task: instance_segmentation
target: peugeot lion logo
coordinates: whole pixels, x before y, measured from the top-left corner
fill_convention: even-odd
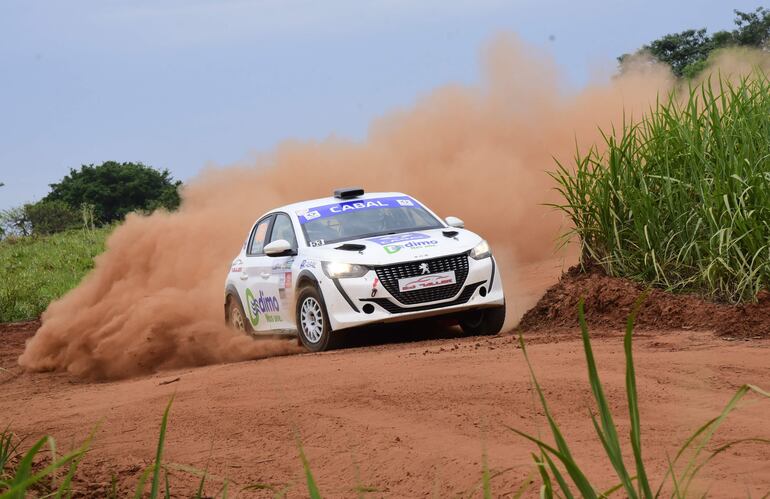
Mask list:
[[[419,265],[419,269],[421,270],[421,274],[428,274],[431,272],[427,263],[423,263]]]

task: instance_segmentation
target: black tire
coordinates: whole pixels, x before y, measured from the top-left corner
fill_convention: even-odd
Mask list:
[[[304,347],[313,352],[325,351],[334,347],[334,333],[331,328],[324,300],[319,290],[314,286],[308,286],[300,290],[297,301],[296,310],[296,321],[299,339]]]
[[[501,306],[481,309],[468,312],[462,316],[459,322],[461,328],[466,336],[490,335],[496,335],[502,330],[505,320],[506,309],[504,304]]]
[[[227,300],[227,314],[226,321],[229,326],[238,331],[248,334],[253,334],[253,330],[246,315],[239,298],[232,295],[228,295]]]

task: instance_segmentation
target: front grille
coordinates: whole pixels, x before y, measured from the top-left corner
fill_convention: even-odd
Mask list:
[[[423,311],[458,305],[467,303],[473,295],[477,288],[482,285],[484,281],[467,285],[456,299],[450,302],[445,302],[437,304],[430,304],[414,307],[402,307],[388,299],[383,297],[379,298],[375,298],[359,299],[362,301],[375,303],[390,313],[393,314],[408,312]]]
[[[419,261],[409,262],[379,267],[375,269],[378,277],[384,288],[399,302],[406,305],[412,305],[450,299],[459,293],[467,277],[469,268],[467,254],[462,254]],[[443,272],[454,271],[456,280],[455,284],[405,292],[399,292],[398,280],[403,278],[416,277],[423,275],[420,265],[427,263],[430,274]]]

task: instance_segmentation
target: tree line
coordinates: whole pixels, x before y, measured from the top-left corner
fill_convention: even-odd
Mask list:
[[[11,235],[23,236],[36,235],[46,235],[86,225],[98,226],[111,224],[120,221],[130,212],[150,213],[160,208],[174,211],[180,204],[179,189],[181,181],[175,181],[167,169],[159,170],[141,163],[107,161],[99,165],[83,165],[78,169],[72,169],[61,181],[49,185],[51,191],[41,200],[0,212],[0,237]]]
[[[767,50],[770,37],[770,10],[759,6],[755,11],[747,12],[734,10],[734,23],[736,27],[733,31],[721,30],[709,35],[706,29],[689,29],[678,33],[668,34],[645,45],[633,54],[624,54],[617,58],[622,71],[625,63],[631,60],[631,56],[643,53],[649,54],[659,61],[669,65],[676,77],[692,78],[706,68],[710,57],[721,49],[733,47],[752,47]]]

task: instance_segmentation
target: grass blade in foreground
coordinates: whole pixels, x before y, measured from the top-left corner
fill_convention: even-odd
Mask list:
[[[755,438],[745,438],[727,443],[716,450],[701,463],[696,465],[697,458],[712,438],[718,427],[731,412],[736,409],[738,401],[751,392],[765,398],[770,398],[769,393],[753,385],[744,385],[739,388],[720,414],[700,427],[682,444],[673,460],[669,460],[670,464],[656,492],[655,497],[659,495],[670,477],[677,491],[682,480],[688,475],[686,487],[690,484],[692,480],[711,459],[734,445],[749,441],[765,443],[767,439]],[[674,467],[680,458],[694,445],[697,440],[699,443],[682,476],[677,480]]]
[[[165,440],[169,412],[173,402],[174,397],[173,394],[167,405],[162,420],[156,454],[156,459],[153,470],[153,475],[150,495],[151,499],[155,499],[157,498],[160,486],[160,473],[162,465],[162,456]]]
[[[535,462],[543,484],[540,491],[540,497],[544,499],[553,499],[553,491],[551,482],[550,477],[546,468],[545,467],[544,459],[542,456],[542,452],[540,457],[536,454],[532,453],[532,457]]]
[[[531,376],[532,381],[539,398],[558,449],[558,451],[541,440],[512,428],[509,429],[529,440],[559,459],[564,466],[568,474],[584,498],[596,498],[596,492],[582,471],[577,465],[571,455],[568,445],[550,412],[544,395],[536,378],[524,344],[523,337],[519,336],[519,342]],[[561,491],[566,495],[571,496],[569,489]]]
[[[640,495],[646,498],[653,497],[642,456],[641,443],[641,430],[638,401],[638,396],[632,350],[632,340],[635,321],[642,304],[648,296],[648,292],[644,292],[637,300],[632,311],[627,320],[626,329],[624,337],[624,353],[626,361],[626,389],[630,423],[630,437],[636,468],[636,477]]]
[[[20,499],[25,497],[28,489],[39,482],[46,477],[51,475],[59,469],[64,467],[83,456],[87,452],[90,439],[79,448],[61,457],[33,475],[31,463],[35,456],[51,437],[43,437],[33,445],[33,446],[25,455],[16,470],[14,476],[3,486],[8,487],[4,490],[0,491],[0,499]]]
[[[297,438],[297,443],[299,450],[300,457],[305,472],[307,483],[309,497],[312,499],[321,499],[321,495],[311,471],[310,466],[299,438]]]
[[[592,392],[598,407],[601,424],[601,428],[592,414],[591,418],[598,436],[612,465],[621,481],[628,496],[633,499],[637,498],[638,496],[623,461],[619,440],[607,399],[604,393],[596,365],[585,319],[583,299],[578,303],[578,312],[582,338]]]
[[[488,465],[488,459],[486,449],[482,453],[482,473],[483,495],[483,499],[492,499],[491,482],[490,471]]]
[[[541,490],[545,498],[554,489],[550,474],[559,486],[561,494],[567,498],[573,497],[568,485],[550,456],[557,458],[567,471],[583,497],[606,497],[622,488],[629,497],[657,498],[670,477],[673,488],[673,497],[681,498],[686,497],[694,478],[708,462],[734,445],[746,442],[768,443],[770,440],[761,438],[743,438],[724,444],[712,452],[706,459],[699,462],[698,458],[710,441],[717,429],[745,395],[752,392],[765,398],[770,398],[769,393],[753,385],[743,385],[733,396],[720,414],[696,430],[682,445],[673,460],[668,458],[669,466],[655,494],[653,496],[641,451],[641,430],[635,372],[632,351],[632,338],[635,319],[644,295],[636,303],[627,323],[624,339],[624,352],[626,359],[626,387],[631,423],[630,436],[637,472],[637,476],[620,476],[621,482],[600,495],[595,492],[598,488],[591,484],[571,455],[562,451],[567,445],[547,406],[543,393],[536,379],[521,334],[519,341],[536,390],[540,398],[549,425],[559,448],[555,448],[537,438],[513,428],[507,428],[537,445],[541,453],[541,458],[535,460],[539,468],[543,484]],[[599,438],[612,465],[617,471],[625,469],[619,449],[619,443],[607,402],[598,376],[585,320],[582,299],[578,307],[581,330],[589,373],[589,381],[599,408],[599,421],[592,417]],[[675,474],[675,464],[687,451],[694,447],[693,452],[682,475]],[[575,476],[584,481],[575,481]]]

